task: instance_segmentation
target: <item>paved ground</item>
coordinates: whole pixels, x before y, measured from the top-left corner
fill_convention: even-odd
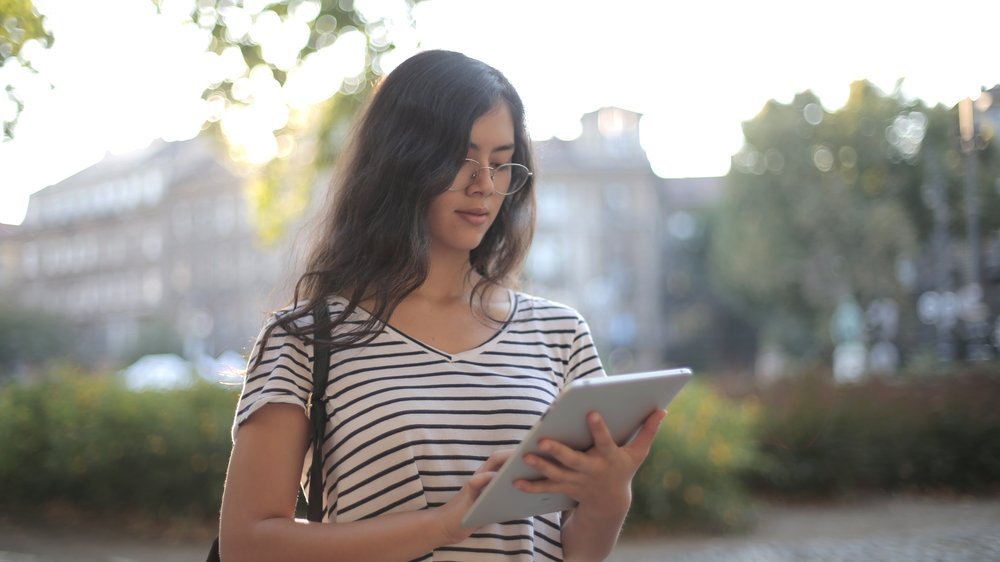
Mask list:
[[[608,562],[659,562],[663,561],[720,562],[764,561],[771,562],[824,561],[1000,561],[1000,499],[982,500],[940,500],[906,498],[874,500],[817,507],[786,507],[772,506],[762,508],[760,521],[752,533],[743,536],[706,538],[678,538],[621,541]]]
[[[731,537],[661,537],[653,539],[623,539],[608,562],[640,562],[683,561],[704,562],[759,561],[763,562],[834,561],[1000,561],[1000,498],[985,500],[955,500],[896,498],[811,507],[763,506],[759,523],[752,533]],[[204,559],[208,542],[204,531],[194,538],[191,533],[175,533],[177,538],[149,538],[149,531],[92,530],[27,527],[0,522],[0,562],[166,562]]]

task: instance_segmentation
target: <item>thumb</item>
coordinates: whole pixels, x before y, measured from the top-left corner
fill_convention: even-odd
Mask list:
[[[644,458],[651,447],[657,433],[666,415],[666,410],[657,410],[647,417],[635,439],[625,447],[629,450],[640,455]]]

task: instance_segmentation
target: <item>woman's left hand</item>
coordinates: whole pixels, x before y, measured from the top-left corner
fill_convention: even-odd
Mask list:
[[[538,455],[528,453],[524,458],[525,462],[543,475],[545,479],[535,480],[520,480],[514,483],[518,489],[531,493],[563,493],[578,501],[576,512],[593,516],[624,517],[631,503],[631,480],[648,454],[658,429],[666,414],[665,410],[658,410],[647,417],[635,439],[620,448],[615,442],[601,416],[595,412],[588,413],[587,422],[595,443],[588,451],[578,451],[551,439],[543,439],[539,445],[540,450],[555,460],[548,460]]]

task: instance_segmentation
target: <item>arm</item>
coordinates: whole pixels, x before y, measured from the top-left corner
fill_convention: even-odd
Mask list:
[[[240,427],[231,457],[223,497],[220,530],[220,550],[223,559],[246,561],[267,560],[368,560],[372,561],[411,560],[427,553],[439,546],[463,541],[473,530],[462,529],[460,522],[462,516],[508,455],[502,454],[491,456],[453,499],[441,507],[414,512],[392,514],[353,523],[313,523],[294,520],[297,490],[308,439],[308,421],[299,406],[284,404],[268,404],[256,412]]]
[[[545,440],[540,443],[541,450],[553,456],[559,462],[551,462],[535,455],[526,455],[525,461],[546,476],[544,480],[515,482],[515,486],[528,493],[555,492],[567,494],[578,502],[563,525],[562,538],[566,562],[600,561],[606,558],[614,546],[631,503],[631,480],[648,453],[665,412],[661,410],[649,415],[635,439],[622,447],[618,447],[600,416],[594,412],[589,415],[587,421],[594,439],[594,446],[586,452],[577,451],[555,441]]]

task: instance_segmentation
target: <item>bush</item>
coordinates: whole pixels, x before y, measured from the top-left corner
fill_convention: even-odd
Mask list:
[[[691,381],[669,408],[669,413],[648,457],[633,481],[633,503],[629,520],[630,527],[648,526],[674,530],[679,525],[705,527],[717,530],[732,530],[744,527],[749,523],[750,501],[743,479],[746,473],[757,461],[757,446],[755,437],[758,409],[753,399],[740,403],[723,397],[698,381]]]
[[[1000,378],[984,371],[927,378],[909,378],[897,381],[874,378],[859,384],[837,385],[821,373],[793,378],[762,390],[759,395],[763,410],[761,440],[764,459],[750,481],[756,490],[793,496],[824,496],[873,491],[935,491],[980,492],[995,491],[1000,476]]]
[[[229,431],[237,395],[232,390],[200,381],[190,388],[165,391],[130,391],[116,378],[65,371],[38,381],[8,383],[0,388],[0,475],[0,505],[9,510],[28,511],[52,503],[68,504],[84,511],[136,510],[153,515],[207,516],[217,514],[231,442]]]

